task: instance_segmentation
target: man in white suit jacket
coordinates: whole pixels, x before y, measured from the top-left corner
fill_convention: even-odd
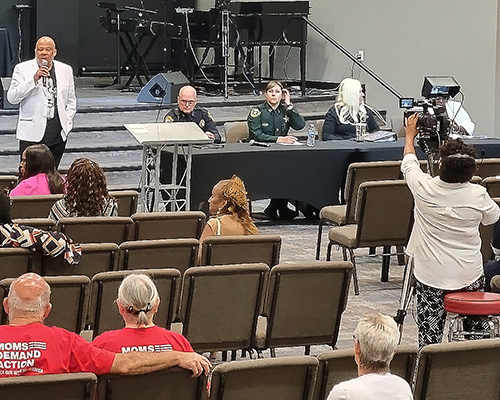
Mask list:
[[[21,63],[15,66],[11,82],[7,95],[9,102],[20,105],[16,137],[20,142],[20,157],[27,146],[37,143],[43,143],[47,145],[54,156],[57,169],[65,148],[68,135],[73,125],[73,119],[76,112],[76,99],[72,66],[53,60],[57,52],[54,40],[47,36],[43,36],[37,42],[35,49],[35,58]]]

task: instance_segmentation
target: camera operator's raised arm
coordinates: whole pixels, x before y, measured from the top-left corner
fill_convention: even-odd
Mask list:
[[[414,143],[415,138],[418,133],[417,127],[416,127],[418,119],[418,114],[413,114],[407,119],[406,130],[406,138],[404,150],[404,155],[409,154],[416,154]]]

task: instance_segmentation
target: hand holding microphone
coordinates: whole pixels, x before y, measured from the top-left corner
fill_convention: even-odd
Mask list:
[[[41,77],[43,86],[47,86],[47,79],[49,75],[48,61],[44,59],[42,60],[41,61],[41,65],[42,64],[34,76],[35,82],[39,82],[38,81]]]

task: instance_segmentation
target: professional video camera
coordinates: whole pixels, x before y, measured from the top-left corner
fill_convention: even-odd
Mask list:
[[[422,95],[425,99],[404,98],[400,98],[400,107],[408,110],[405,113],[405,118],[417,112],[418,116],[417,126],[418,132],[418,143],[421,149],[428,155],[437,153],[439,146],[448,138],[450,125],[450,121],[447,115],[445,102],[438,102],[437,98],[447,97],[445,98],[453,97],[460,91],[460,87],[453,77],[433,77],[429,76],[424,78],[422,90]]]

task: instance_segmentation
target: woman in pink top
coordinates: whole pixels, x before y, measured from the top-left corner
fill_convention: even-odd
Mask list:
[[[58,194],[64,192],[64,181],[61,175],[56,171],[54,159],[52,154],[46,145],[42,144],[29,145],[23,153],[20,165],[20,183],[10,192],[10,196],[33,195]]]

